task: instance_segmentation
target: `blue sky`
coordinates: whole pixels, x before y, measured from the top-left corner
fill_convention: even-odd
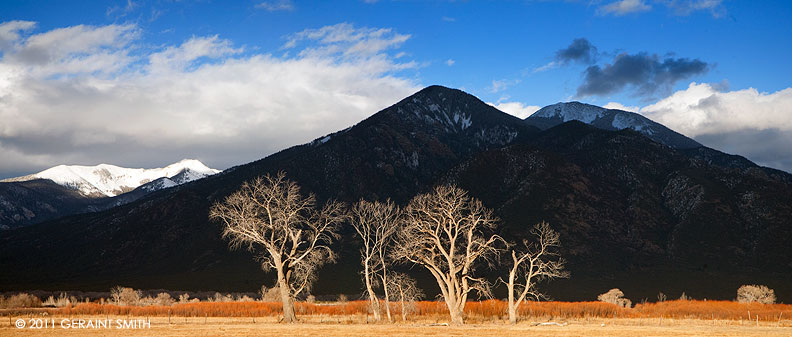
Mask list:
[[[438,84],[462,89],[522,118],[537,108],[560,101],[576,100],[639,112],[712,147],[744,155],[762,164],[792,170],[792,152],[782,149],[792,138],[790,88],[792,49],[792,1],[647,0],[559,1],[154,1],[62,1],[40,2],[6,0],[0,6],[0,40],[0,77],[5,72],[6,92],[21,96],[5,102],[7,126],[0,130],[0,152],[15,163],[0,164],[0,177],[65,163],[93,165],[101,161],[130,166],[159,166],[187,157],[196,157],[219,169],[256,159],[287,146],[309,140],[354,123],[423,86]],[[206,91],[217,92],[217,88],[255,88],[259,94],[241,95],[233,102],[188,95]],[[579,38],[593,48],[586,59],[558,57]],[[180,99],[216,109],[204,113],[176,105]],[[107,111],[116,109],[125,116],[128,128],[104,126],[120,117]],[[216,114],[245,119],[245,125],[217,122]],[[41,126],[54,115],[61,116],[61,127]],[[185,95],[164,99],[159,93],[170,88]],[[265,79],[276,73],[270,81],[297,80],[286,89]],[[139,130],[158,130],[160,134],[144,138]],[[229,67],[244,75],[228,78]],[[268,102],[237,103],[245,99],[262,99]],[[252,130],[250,124],[278,126]],[[324,74],[311,84],[311,72]],[[198,80],[210,82],[216,87],[198,86]],[[42,94],[44,85],[59,94]],[[758,113],[744,111],[759,103]],[[170,60],[161,67],[153,66],[161,59]],[[703,101],[719,103],[702,106]]]

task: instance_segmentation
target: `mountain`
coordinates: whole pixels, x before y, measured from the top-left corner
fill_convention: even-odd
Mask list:
[[[61,165],[30,175],[0,181],[0,229],[10,229],[37,223],[73,214],[95,212],[131,202],[149,193],[193,181],[219,172],[204,165],[200,161],[186,159],[163,168],[147,169],[133,169],[104,164],[93,166],[71,166]]]
[[[130,191],[140,186],[161,178],[169,178],[168,182],[160,185],[169,187],[205,177],[219,172],[219,170],[209,168],[199,161],[192,159],[186,159],[162,168],[147,169],[139,168],[125,168],[113,165],[103,164],[95,166],[61,165],[30,175],[2,180],[0,182],[19,182],[40,179],[48,179],[60,185],[77,191],[85,197],[113,197]]]
[[[563,102],[544,107],[525,119],[527,123],[544,130],[569,121],[576,120],[606,130],[618,131],[624,129],[632,129],[659,143],[679,149],[701,148],[701,144],[639,114],[615,109],[608,109],[578,102]]]
[[[0,290],[36,289],[105,289],[118,284],[136,287],[226,291],[251,290],[272,282],[249,252],[228,249],[228,243],[220,238],[221,226],[208,220],[208,209],[251,178],[281,170],[321,201],[331,199],[353,202],[362,198],[383,200],[388,197],[400,204],[440,183],[457,183],[494,210],[502,220],[501,235],[514,242],[527,237],[529,228],[538,221],[547,220],[561,233],[564,257],[568,260],[572,278],[550,284],[552,297],[568,300],[587,300],[613,287],[620,287],[633,299],[654,298],[660,290],[674,297],[682,291],[695,297],[731,299],[741,283],[763,283],[775,289],[780,301],[792,300],[792,266],[786,257],[792,248],[792,181],[787,173],[744,163],[745,167],[724,167],[718,151],[670,148],[631,129],[611,131],[571,120],[543,130],[502,112],[461,91],[432,85],[344,130],[179,187],[156,191],[134,202],[100,212],[62,218],[16,230],[0,232],[0,268],[14,272],[0,274]],[[334,247],[341,259],[320,271],[314,291],[318,294],[360,293],[358,242],[350,229],[345,227]],[[414,267],[409,271],[431,297],[436,290],[429,276]],[[501,271],[487,271],[494,281]]]

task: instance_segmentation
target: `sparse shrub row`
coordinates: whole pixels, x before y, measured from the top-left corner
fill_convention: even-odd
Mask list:
[[[602,302],[530,302],[519,306],[520,314],[524,317],[567,319],[600,318],[658,318],[740,320],[747,320],[750,311],[750,319],[754,321],[758,315],[760,321],[776,321],[779,316],[792,317],[792,305],[778,304],[741,303],[726,301],[673,300],[663,302],[638,304],[633,308],[625,308],[615,304]],[[121,315],[144,316],[215,317],[265,317],[282,315],[282,305],[278,302],[198,302],[194,303],[177,303],[171,306],[122,306],[110,304],[86,303],[49,310],[50,314],[67,315]],[[369,314],[369,302],[360,300],[341,303],[331,303],[319,304],[303,302],[296,303],[296,311],[302,315],[348,316]],[[496,300],[487,300],[478,302],[469,302],[465,310],[466,316],[484,319],[504,319],[507,314],[507,302]],[[444,302],[436,301],[421,301],[415,303],[413,317],[431,318],[448,316],[448,309]],[[393,310],[397,310],[397,303],[391,303]]]

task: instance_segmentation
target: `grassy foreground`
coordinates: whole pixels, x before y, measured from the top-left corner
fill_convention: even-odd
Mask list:
[[[792,324],[786,323],[780,325],[770,322],[754,322],[726,320],[626,318],[559,320],[564,325],[536,326],[535,322],[528,320],[515,325],[509,325],[504,322],[474,322],[461,327],[437,325],[432,321],[418,320],[407,323],[385,324],[366,324],[364,315],[346,316],[313,316],[303,317],[303,323],[291,324],[277,323],[275,317],[259,318],[239,318],[225,317],[171,318],[169,323],[167,317],[149,317],[151,328],[131,329],[63,329],[59,327],[48,329],[20,329],[9,325],[7,318],[0,322],[0,336],[108,336],[253,336],[257,335],[278,336],[376,336],[384,335],[405,336],[438,336],[442,335],[473,336],[679,336],[789,336],[792,332]],[[71,316],[72,320],[79,319],[128,319],[128,316]],[[57,322],[69,316],[49,316]]]

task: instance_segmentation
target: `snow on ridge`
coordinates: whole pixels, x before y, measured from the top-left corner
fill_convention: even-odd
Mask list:
[[[595,120],[602,117],[604,112],[608,109],[592,105],[576,102],[562,102],[544,107],[533,114],[528,118],[535,117],[552,118],[556,117],[561,118],[565,122],[575,120],[590,124]]]
[[[636,115],[629,113],[618,112],[613,116],[612,126],[617,129],[620,130],[629,128],[634,130],[645,134],[650,135],[654,133],[654,131],[649,123]]]
[[[22,177],[7,179],[3,181],[24,181],[36,179],[48,179],[60,185],[74,189],[86,196],[104,196],[113,197],[132,190],[149,182],[162,178],[171,178],[181,174],[179,183],[184,183],[202,178],[220,172],[220,170],[212,169],[195,159],[186,159],[162,168],[145,169],[141,168],[126,168],[108,164],[101,164],[94,166],[70,165],[59,165],[37,173]],[[166,183],[162,186],[171,184]]]

